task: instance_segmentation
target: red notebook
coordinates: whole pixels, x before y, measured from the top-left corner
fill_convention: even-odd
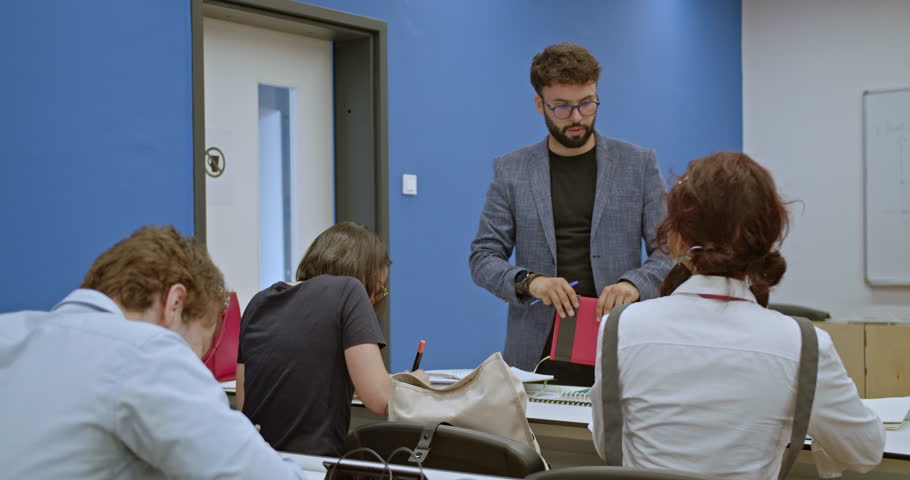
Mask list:
[[[599,326],[595,313],[596,309],[597,298],[585,297],[580,296],[576,316],[562,319],[557,312],[555,319],[550,357],[555,360],[587,365],[595,366],[597,341]]]

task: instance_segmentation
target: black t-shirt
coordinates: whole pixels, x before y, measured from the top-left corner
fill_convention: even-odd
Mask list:
[[[594,284],[590,247],[591,231],[597,178],[596,147],[578,156],[564,157],[549,151],[550,167],[550,183],[555,234],[557,275],[570,282],[575,281],[580,282],[574,288],[578,295],[597,298],[599,295]],[[538,372],[554,375],[558,384],[589,386],[593,384],[594,370],[591,366],[549,360],[540,365]],[[549,355],[553,332],[552,325],[541,358]]]
[[[281,281],[256,294],[246,308],[242,317],[238,359],[245,367],[245,397],[243,412],[253,423],[261,426],[261,435],[276,450],[315,455],[339,456],[350,424],[351,402],[354,390],[343,353],[349,347],[374,342],[384,348],[385,341],[377,318],[363,284],[355,278],[323,275],[292,286]]]
[[[578,156],[564,157],[550,151],[550,183],[554,226],[555,230],[557,275],[570,282],[575,281],[579,282],[575,289],[578,294],[589,297],[597,297],[593,277],[590,255],[590,241],[597,172],[595,147],[589,151]]]

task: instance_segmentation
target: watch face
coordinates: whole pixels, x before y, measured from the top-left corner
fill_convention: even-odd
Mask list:
[[[520,283],[526,279],[529,273],[527,270],[522,270],[517,273],[514,279],[514,280],[516,284]]]

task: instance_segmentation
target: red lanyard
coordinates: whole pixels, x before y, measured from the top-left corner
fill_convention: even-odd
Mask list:
[[[747,299],[736,297],[726,296],[722,295],[702,294],[698,294],[699,297],[710,299],[725,301],[748,301]]]

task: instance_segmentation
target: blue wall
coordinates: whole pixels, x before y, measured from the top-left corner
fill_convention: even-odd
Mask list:
[[[0,9],[0,57],[4,62],[0,79],[0,169],[0,311],[49,308],[79,283],[95,256],[143,224],[171,224],[190,234],[193,227],[190,15],[187,1],[116,1],[74,2],[62,0],[54,2],[4,2]]]
[[[428,339],[424,368],[469,367],[502,348],[505,331],[505,304],[471,283],[467,259],[495,156],[543,139],[547,130],[534,109],[528,75],[531,57],[547,45],[568,39],[586,46],[602,61],[600,132],[657,149],[662,169],[680,174],[689,160],[719,150],[742,149],[740,2],[733,0],[317,0],[317,5],[388,21],[390,202],[392,273],[392,369],[409,368],[419,337]],[[0,312],[20,308],[46,308],[76,285],[94,256],[141,223],[173,223],[186,232],[192,232],[191,98],[189,1],[139,0],[90,3],[60,0],[52,7],[18,2],[0,7],[0,48],[7,63],[1,81],[5,108],[0,114],[5,141],[0,209],[4,234],[0,240],[0,263],[11,266],[0,275]],[[419,175],[419,196],[406,198],[400,194],[402,173]]]

